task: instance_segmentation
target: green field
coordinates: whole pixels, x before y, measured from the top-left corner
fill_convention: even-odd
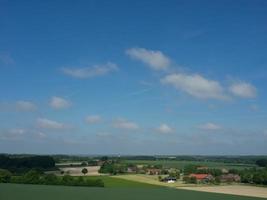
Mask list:
[[[0,184],[0,199],[3,200],[57,200],[86,200],[90,199],[105,200],[109,199],[110,200],[160,200],[167,199],[192,200],[257,200],[262,198],[236,196],[219,194],[200,192],[189,191],[183,190],[163,188],[119,188],[121,187],[113,188],[97,188],[79,187],[57,186],[33,185],[11,184]]]
[[[140,164],[159,165],[157,164],[163,165],[163,167],[171,168],[175,168],[182,169],[187,165],[194,164],[192,165],[206,166],[212,168],[216,168],[237,169],[241,169],[255,167],[255,165],[246,164],[228,163],[219,162],[215,162],[207,161],[209,162],[201,161],[190,161],[166,160],[154,160],[156,161],[148,160],[128,160],[125,162],[135,164]]]
[[[114,178],[110,176],[88,176],[87,179],[101,179],[104,183],[105,187],[112,188],[116,187],[117,188],[130,188],[128,187],[135,188],[153,188],[158,187],[158,186],[150,184],[139,182],[128,180],[118,178]]]

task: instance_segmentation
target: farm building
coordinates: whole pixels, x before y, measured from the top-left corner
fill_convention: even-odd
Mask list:
[[[162,182],[173,183],[177,181],[178,180],[174,177],[166,177],[161,180]]]
[[[128,167],[127,169],[127,173],[137,173],[138,170],[137,167]]]
[[[146,172],[146,174],[151,175],[160,175],[161,173],[161,169],[149,168],[151,169],[147,169]]]
[[[195,179],[199,182],[209,182],[215,179],[214,178],[211,174],[190,174],[189,177],[192,178],[192,177],[197,178]]]
[[[235,174],[222,174],[220,178],[221,182],[240,182],[241,180],[240,176]]]

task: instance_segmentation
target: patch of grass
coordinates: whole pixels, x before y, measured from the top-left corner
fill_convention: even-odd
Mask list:
[[[105,199],[114,200],[162,200],[164,199],[169,200],[173,199],[186,200],[259,200],[262,198],[249,197],[245,197],[229,195],[200,192],[183,190],[163,188],[159,187],[160,188],[95,188],[79,187],[57,186],[35,185],[11,184],[0,184],[0,199],[7,200],[30,200],[34,199],[43,200],[62,200],[60,199],[69,200],[84,200],[88,199],[107,200]]]

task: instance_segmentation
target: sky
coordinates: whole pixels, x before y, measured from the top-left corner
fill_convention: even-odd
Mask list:
[[[215,1],[173,0],[163,1],[159,0],[111,1],[104,0],[76,1],[0,0],[0,153],[70,154],[171,155],[246,155],[267,154],[267,0],[227,0]]]

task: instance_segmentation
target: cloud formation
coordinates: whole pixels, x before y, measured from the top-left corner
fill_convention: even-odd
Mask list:
[[[156,131],[160,133],[165,134],[173,133],[174,130],[168,125],[166,124],[161,124],[157,129],[156,127]]]
[[[224,93],[223,87],[221,86],[219,82],[212,80],[207,79],[197,74],[191,74],[193,75],[177,73],[176,74],[172,74],[168,75],[161,79],[162,84],[170,85],[174,87],[178,90],[185,92],[188,94],[197,98],[204,99],[214,99],[225,100],[228,98]]]
[[[101,116],[97,115],[90,115],[85,118],[86,123],[91,124],[95,124],[101,122],[102,119]]]
[[[243,82],[233,83],[229,88],[229,91],[234,95],[238,97],[245,98],[255,98],[257,95],[257,91],[255,87],[249,83]]]
[[[139,129],[139,127],[137,123],[125,120],[126,119],[118,119],[114,121],[112,125],[113,125],[114,128],[129,130],[135,130]]]
[[[213,124],[215,123],[208,122],[208,123],[203,124],[198,127],[199,129],[209,131],[214,131],[222,129],[220,128],[222,127],[217,124]]]
[[[65,124],[55,121],[44,118],[38,118],[37,121],[37,125],[39,128],[48,129],[60,130],[69,128],[69,126]]]
[[[69,101],[65,99],[60,97],[55,96],[51,98],[50,101],[49,105],[53,108],[56,109],[63,109],[67,108],[71,106],[71,102],[69,102]]]
[[[71,76],[75,78],[83,79],[90,78],[98,76],[102,76],[107,74],[118,70],[118,68],[116,64],[109,62],[108,63],[101,65],[95,65],[90,67],[78,68],[63,68],[62,71],[65,74]]]
[[[169,58],[160,51],[155,51],[142,48],[132,48],[126,50],[126,54],[129,56],[133,59],[138,60],[148,65],[151,69],[156,70],[164,70],[168,68],[171,62]]]
[[[26,111],[24,112],[31,111],[35,111],[37,108],[37,106],[33,103],[29,101],[24,101],[20,100],[22,101],[17,101],[15,107],[16,105],[16,110],[21,111]]]

